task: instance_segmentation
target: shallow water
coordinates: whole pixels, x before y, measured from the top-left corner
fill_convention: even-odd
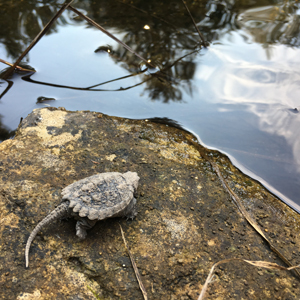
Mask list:
[[[221,4],[216,1],[186,1],[200,30],[210,44],[207,48],[199,47],[199,37],[181,1],[130,1],[75,1],[72,5],[93,19],[158,67],[165,70],[162,76],[152,76],[154,69],[137,74],[145,68],[139,59],[100,31],[90,26],[70,11],[66,11],[23,61],[35,68],[37,72],[28,77],[23,74],[14,74],[10,81],[0,80],[0,90],[2,97],[0,101],[1,126],[0,133],[3,139],[8,137],[10,131],[16,129],[21,117],[25,117],[35,108],[49,106],[62,106],[69,110],[91,110],[117,116],[140,119],[157,117],[172,119],[197,135],[201,143],[226,153],[241,170],[260,181],[270,190],[299,212],[300,172],[300,107],[299,98],[300,94],[299,5],[296,1],[285,2],[263,1],[225,1]],[[60,1],[28,1],[0,4],[4,17],[0,19],[0,58],[13,62],[60,7]],[[39,96],[57,99],[37,103]],[[94,52],[101,46],[111,50]],[[6,65],[1,64],[0,72]],[[8,90],[9,82],[14,83]]]

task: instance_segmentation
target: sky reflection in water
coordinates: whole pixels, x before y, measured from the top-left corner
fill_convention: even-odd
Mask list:
[[[91,28],[81,21],[75,21],[70,17],[71,13],[64,13],[64,21],[56,26],[56,32],[42,38],[29,54],[27,62],[38,71],[29,78],[34,81],[66,86],[58,87],[24,81],[19,74],[12,77],[14,85],[0,101],[2,127],[12,130],[16,128],[21,117],[25,117],[35,108],[47,106],[64,107],[70,110],[91,110],[113,115],[131,118],[167,117],[176,121],[197,135],[203,144],[227,153],[241,170],[264,183],[267,187],[300,212],[300,200],[298,196],[300,192],[300,139],[299,132],[300,113],[294,108],[300,108],[299,99],[300,74],[299,69],[300,57],[299,48],[284,45],[290,37],[289,44],[293,44],[292,33],[298,21],[295,15],[278,13],[274,20],[274,6],[268,6],[244,9],[235,15],[234,22],[226,24],[226,13],[221,20],[226,25],[216,28],[211,24],[216,8],[207,5],[206,15],[212,16],[208,21],[205,17],[198,24],[211,42],[210,46],[188,56],[167,71],[166,81],[151,77],[148,71],[143,74],[95,87],[106,91],[76,90],[71,87],[87,88],[104,82],[135,73],[139,70],[140,61],[132,55],[121,49],[119,45],[99,31]],[[164,47],[169,47],[168,58],[160,50],[164,45],[156,45],[161,43],[155,40],[149,41],[152,35],[141,27],[139,34],[143,34],[147,39],[147,47],[138,53],[151,59],[162,67],[166,62],[170,64],[180,57],[194,50],[198,37],[190,27],[189,37],[177,40],[174,34],[174,40]],[[131,38],[129,32],[109,26],[105,27],[125,42]],[[11,61],[13,55],[0,46],[0,58]],[[93,52],[100,46],[109,45],[112,50],[110,54]],[[36,104],[37,97],[53,97],[57,100]],[[6,88],[7,83],[1,80],[0,85],[1,93]],[[155,24],[150,23],[150,31],[155,29]],[[284,24],[273,31],[275,24]],[[177,35],[185,33],[183,26]],[[186,24],[191,23],[187,17]]]

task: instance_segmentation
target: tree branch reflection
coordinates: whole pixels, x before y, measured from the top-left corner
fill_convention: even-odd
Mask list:
[[[147,78],[147,79],[137,84],[123,88],[123,87],[118,88],[120,89],[96,89],[93,87],[100,86],[106,84],[110,82],[114,82],[120,80],[130,77],[138,75],[139,74],[135,74],[131,75],[125,76],[119,78],[94,85],[89,87],[79,87],[63,85],[59,84],[51,83],[44,82],[31,79],[31,75],[29,75],[22,77],[23,80],[31,83],[49,86],[61,88],[71,89],[75,90],[92,91],[122,91],[131,89],[142,84],[147,81],[151,79],[152,78]]]

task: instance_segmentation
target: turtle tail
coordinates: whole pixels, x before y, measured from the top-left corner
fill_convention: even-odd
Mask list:
[[[29,254],[30,246],[35,237],[40,230],[47,225],[55,220],[56,220],[65,216],[68,214],[69,207],[69,203],[70,202],[66,201],[62,203],[48,215],[40,222],[39,222],[31,233],[27,241],[27,243],[25,249],[25,256],[26,268],[28,267],[29,263]]]

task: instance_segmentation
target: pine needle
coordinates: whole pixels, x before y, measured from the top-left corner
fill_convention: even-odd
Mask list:
[[[142,282],[141,277],[138,270],[132,255],[130,251],[127,243],[125,238],[123,230],[120,224],[119,223],[123,240],[125,246],[131,261],[136,277],[139,284],[139,286],[144,298],[144,300],[148,300],[148,298],[146,290]]]
[[[245,262],[249,264],[253,265],[257,267],[269,269],[274,270],[286,270],[288,271],[293,270],[297,268],[300,268],[300,265],[294,266],[292,266],[288,268],[278,265],[279,264],[263,261],[251,261],[243,259],[237,258],[233,258],[231,259],[227,259],[220,261],[213,265],[206,280],[204,285],[203,286],[200,294],[198,298],[198,300],[203,300],[209,283],[211,282],[212,278],[214,275],[214,271],[217,266],[221,264],[227,263],[232,261],[236,261]]]

